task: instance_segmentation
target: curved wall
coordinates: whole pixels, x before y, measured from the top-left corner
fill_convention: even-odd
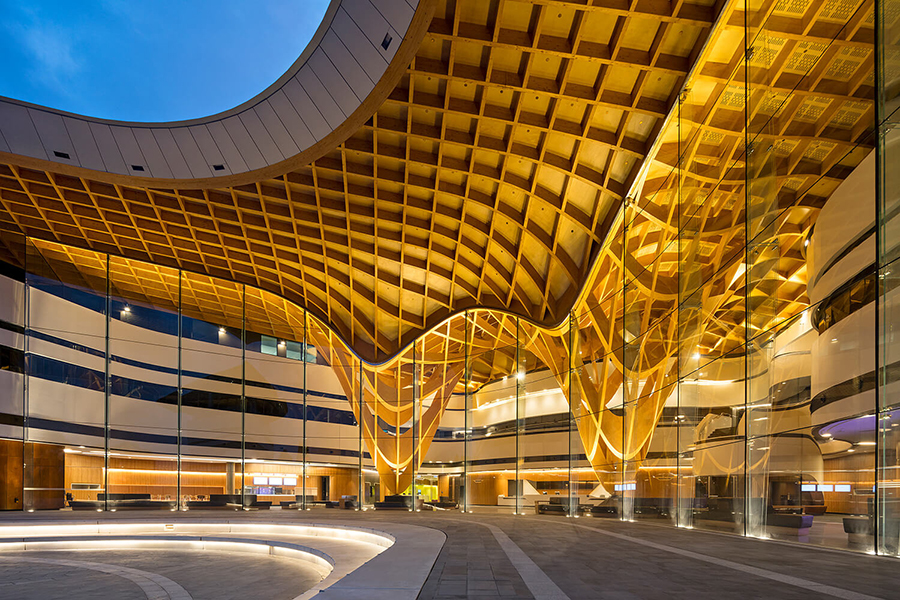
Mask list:
[[[306,150],[325,139],[361,106],[387,71],[409,27],[419,0],[333,0],[317,33],[299,59],[277,82],[248,102],[229,111],[199,119],[167,123],[129,123],[90,118],[0,97],[0,151],[36,159],[114,174],[163,179],[198,179],[245,173],[279,163]]]
[[[105,339],[88,332],[104,332],[106,316],[40,288],[28,286],[28,440],[76,446],[103,447],[106,403],[101,379],[95,386],[90,376],[103,378],[105,367]],[[225,397],[240,393],[242,380],[249,406],[260,410],[245,415],[245,442],[256,458],[272,460],[299,460],[302,456],[302,411],[304,392],[303,362],[247,351],[245,360],[246,378],[241,380],[241,349],[183,338],[183,388]],[[171,453],[177,443],[176,408],[167,392],[177,389],[177,338],[115,319],[110,318],[110,337],[116,342],[111,351],[110,435],[113,447],[123,451]],[[307,363],[306,375],[308,459],[357,466],[359,446],[358,429],[347,401],[330,366]],[[182,405],[182,436],[197,443],[182,443],[185,454],[210,457],[234,457],[235,441],[239,450],[242,431],[231,407],[192,406]],[[24,306],[25,284],[0,274],[0,296],[5,310],[0,315],[0,349],[25,352],[25,311],[6,307]],[[0,437],[22,438],[22,428],[9,423],[23,414],[23,373],[7,368],[0,371]],[[156,392],[147,396],[148,383]]]
[[[815,305],[844,283],[875,262],[874,232],[875,170],[876,153],[872,151],[832,194],[818,216],[808,247],[809,296],[811,305]]]

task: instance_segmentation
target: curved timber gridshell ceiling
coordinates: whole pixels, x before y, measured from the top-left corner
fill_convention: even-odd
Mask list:
[[[283,296],[320,318],[366,362],[383,362],[453,314],[476,307],[503,310],[550,328],[563,321],[580,296],[609,233],[684,85],[725,6],[712,0],[672,3],[535,0],[334,0],[318,33],[289,72],[253,100],[226,113],[190,122],[148,125],[97,121],[8,100],[0,100],[0,230],[246,283]]]

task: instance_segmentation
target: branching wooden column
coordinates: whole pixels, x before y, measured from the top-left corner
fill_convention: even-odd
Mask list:
[[[362,428],[362,435],[372,456],[386,494],[401,494],[413,484],[414,471],[420,466],[429,448],[452,393],[462,377],[465,367],[464,360],[448,356],[449,338],[445,338],[437,350],[414,358],[411,350],[383,365],[371,366],[364,363],[324,327],[311,327],[309,334],[317,347],[329,353],[329,361],[351,403],[355,417]]]

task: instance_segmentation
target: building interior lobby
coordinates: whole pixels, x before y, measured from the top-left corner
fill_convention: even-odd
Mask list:
[[[90,597],[227,598],[623,598],[700,597],[895,598],[900,540],[900,128],[900,0],[332,0],[310,45],[282,77],[243,105],[197,120],[160,123],[110,122],[0,96],[0,597],[72,598],[70,585],[24,590],[44,572],[98,586]],[[222,589],[231,571],[260,568],[257,582]],[[207,554],[223,562],[201,574]]]

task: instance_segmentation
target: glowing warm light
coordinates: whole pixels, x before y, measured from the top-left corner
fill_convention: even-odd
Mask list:
[[[684,380],[680,383],[683,385],[713,386],[729,385],[738,382],[734,380]]]
[[[179,471],[175,470],[134,469],[120,468],[111,468],[107,470],[111,473],[113,472],[130,473],[145,473],[158,474],[177,475]],[[181,475],[198,475],[223,476],[227,474],[224,472],[212,472],[180,471]]]
[[[639,470],[662,470],[671,471],[677,468],[674,464],[670,466],[643,466],[639,467]],[[691,469],[693,466],[687,465],[680,467],[683,469]]]

